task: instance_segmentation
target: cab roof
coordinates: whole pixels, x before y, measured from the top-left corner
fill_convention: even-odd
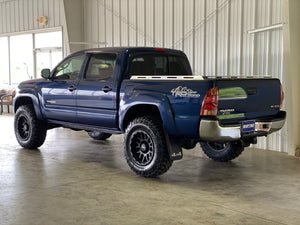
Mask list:
[[[98,53],[122,53],[126,52],[130,53],[137,52],[159,52],[163,53],[164,52],[179,55],[185,55],[182,51],[178,50],[171,49],[165,48],[147,47],[107,47],[105,48],[95,48],[82,50],[71,54],[70,56],[79,54]]]

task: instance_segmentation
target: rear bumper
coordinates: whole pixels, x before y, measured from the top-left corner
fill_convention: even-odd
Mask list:
[[[249,138],[249,136],[254,137],[261,136],[265,136],[269,134],[279,130],[284,126],[286,118],[286,113],[283,111],[281,111],[278,116],[274,117],[274,119],[268,121],[262,120],[264,121],[255,121],[255,132],[248,135],[243,135],[241,132],[241,126],[221,126],[218,120],[213,120],[203,119],[200,121],[199,132],[200,140],[207,141],[231,141],[245,139]]]

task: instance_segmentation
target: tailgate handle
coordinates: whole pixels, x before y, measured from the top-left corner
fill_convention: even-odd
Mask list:
[[[250,95],[256,95],[257,93],[257,88],[247,88],[247,94]]]

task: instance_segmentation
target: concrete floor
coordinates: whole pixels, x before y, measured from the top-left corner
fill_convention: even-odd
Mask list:
[[[15,140],[13,129],[13,115],[3,114],[0,118],[1,129],[0,174],[0,224],[20,225],[93,224],[224,224],[300,224],[300,159],[276,152],[248,149],[237,159],[228,163],[217,163],[205,157],[199,147],[193,150],[185,151],[183,160],[175,162],[170,170],[161,177],[153,179],[146,179],[135,175],[128,167],[123,156],[122,136],[114,136],[107,141],[92,141],[85,132],[77,132],[60,128],[49,131],[45,144],[38,150],[30,150],[22,149]]]

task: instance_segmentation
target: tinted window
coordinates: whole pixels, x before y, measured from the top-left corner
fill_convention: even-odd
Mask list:
[[[92,55],[90,59],[90,60],[86,74],[85,80],[89,80],[94,81],[106,79],[112,77],[114,71],[116,60],[116,55],[114,54],[98,54],[96,55]]]
[[[172,75],[191,75],[192,73],[188,60],[186,58],[177,56],[169,56],[169,74]]]
[[[188,62],[186,58],[179,56],[171,56],[164,54],[147,54],[136,54],[131,57],[129,69],[129,75],[185,75],[191,75],[192,73]]]
[[[80,72],[81,68],[85,58],[85,55],[81,55],[79,56],[75,56],[71,58],[65,60],[57,67],[53,77],[54,79],[65,80],[74,80],[78,79],[78,76]]]

